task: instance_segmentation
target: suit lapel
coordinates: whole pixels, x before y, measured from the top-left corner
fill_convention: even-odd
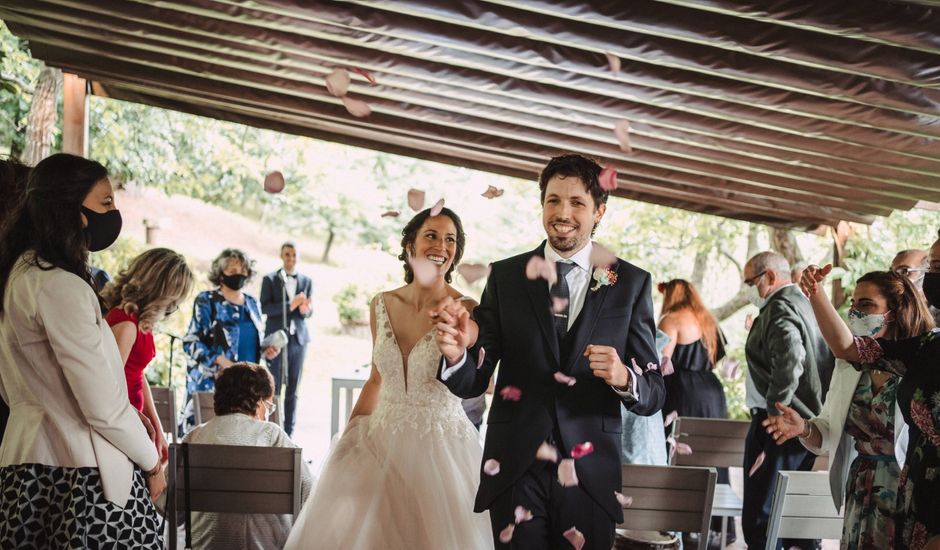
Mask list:
[[[525,287],[533,309],[533,313],[553,354],[556,370],[561,364],[559,346],[551,314],[551,300],[547,282],[543,279],[530,280],[523,274]],[[529,255],[526,261],[533,256],[544,257],[544,243]]]
[[[564,372],[569,373],[580,357],[597,323],[599,313],[606,298],[610,285],[601,286],[598,290],[590,290],[594,283],[592,271],[584,304],[578,317],[578,321],[569,354],[565,361],[565,367]]]

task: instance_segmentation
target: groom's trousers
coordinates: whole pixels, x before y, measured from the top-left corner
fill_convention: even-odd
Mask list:
[[[530,550],[569,549],[573,547],[563,533],[573,526],[582,533],[585,539],[584,550],[609,550],[613,547],[615,522],[580,486],[562,487],[557,480],[557,464],[537,460],[515,484],[501,494],[490,506],[490,516],[496,549]],[[532,512],[534,518],[516,525],[510,543],[500,543],[499,534],[514,521],[516,506],[521,506]]]

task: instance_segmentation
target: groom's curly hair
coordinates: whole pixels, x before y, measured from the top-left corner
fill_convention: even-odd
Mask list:
[[[414,216],[402,230],[402,237],[401,241],[402,251],[398,257],[403,263],[405,274],[405,283],[410,284],[414,279],[414,273],[408,261],[409,249],[417,240],[418,233],[424,223],[430,216],[430,209],[425,209]],[[452,274],[462,257],[466,242],[466,236],[459,216],[450,209],[445,207],[441,210],[441,214],[450,218],[454,224],[456,231],[456,250],[453,261],[444,278],[447,283],[452,283]]]
[[[566,154],[552,158],[542,171],[539,178],[540,200],[544,205],[546,191],[548,183],[555,176],[568,177],[577,177],[581,179],[587,191],[592,197],[595,203],[595,208],[602,204],[606,204],[610,193],[603,189],[598,181],[602,168],[595,160],[579,154]]]

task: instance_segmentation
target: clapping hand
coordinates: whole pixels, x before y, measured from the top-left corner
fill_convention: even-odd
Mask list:
[[[297,293],[291,301],[289,305],[290,310],[292,311],[302,306],[308,302],[306,295],[302,292]]]
[[[815,265],[811,265],[806,268],[799,283],[802,290],[807,297],[813,297],[818,291],[818,284],[824,280],[832,270],[832,264],[828,264],[821,268]]]
[[[263,351],[263,355],[267,360],[271,360],[275,358],[279,354],[280,350],[279,348],[272,346],[268,346]]]
[[[762,421],[762,425],[766,428],[767,433],[771,435],[777,445],[781,445],[787,441],[803,434],[806,427],[806,421],[792,408],[778,402],[774,405],[781,414],[777,416],[768,416],[768,418]]]

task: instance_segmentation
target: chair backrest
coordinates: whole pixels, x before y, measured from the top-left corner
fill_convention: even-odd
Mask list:
[[[208,421],[215,417],[214,402],[214,392],[195,392],[193,395],[193,408],[195,424],[198,425]]]
[[[158,416],[165,432],[170,433],[172,438],[171,443],[177,443],[177,413],[175,396],[175,392],[170,387],[157,387],[155,386],[150,388],[155,408]]]
[[[301,507],[301,449],[200,444],[172,444],[169,451],[167,498],[167,516],[171,535],[177,532],[177,511],[258,514],[299,514]],[[176,548],[176,536],[170,535],[171,549]]]
[[[707,545],[713,498],[717,475],[715,468],[637,465],[623,465],[622,470],[622,494],[630,500],[624,508],[624,521],[617,527],[632,530],[697,532],[701,534],[699,549],[704,550]]]
[[[674,422],[673,436],[677,442],[686,443],[692,450],[691,454],[672,453],[670,464],[684,466],[729,467],[743,467],[744,459],[745,439],[750,425],[748,421],[690,417],[679,417]]]
[[[767,549],[775,549],[778,538],[821,539],[841,539],[843,524],[842,514],[835,508],[831,495],[828,472],[780,471],[777,475],[776,486],[770,515],[768,520],[767,541]]]

